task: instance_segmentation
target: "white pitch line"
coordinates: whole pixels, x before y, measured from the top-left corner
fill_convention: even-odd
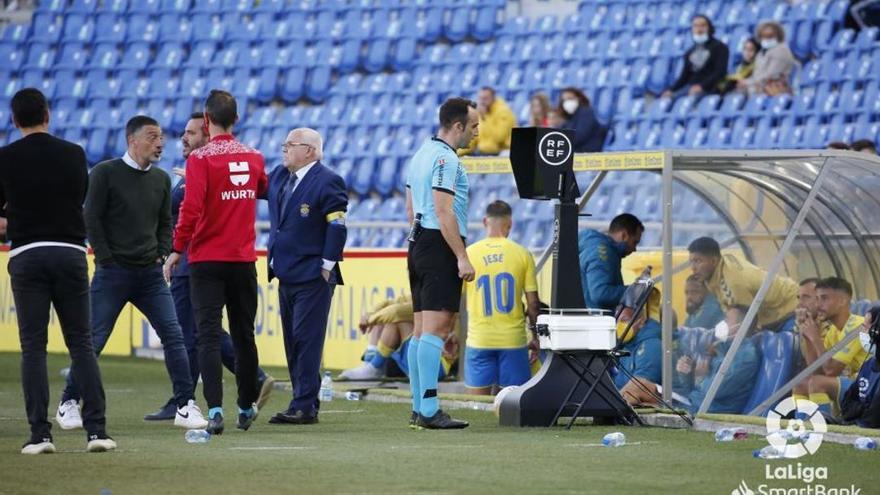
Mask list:
[[[324,410],[320,411],[320,414],[337,414],[358,413],[362,413],[366,411],[362,409],[356,409],[354,410],[328,410],[324,411]]]
[[[254,450],[259,451],[287,450],[313,450],[317,449],[316,447],[294,446],[259,446],[255,447],[229,447],[228,450],[235,450],[250,451]]]
[[[563,446],[570,447],[586,447],[590,448],[595,447],[606,447],[600,443],[589,443],[587,444],[567,444]],[[643,442],[628,442],[621,446],[634,446],[646,444],[656,444],[661,443],[658,441],[647,441]]]
[[[484,445],[435,445],[430,447],[431,449],[444,448],[452,448],[456,449],[465,448],[484,448]],[[422,449],[426,448],[422,445],[405,445],[401,446],[390,446],[389,448],[393,450],[398,449]]]

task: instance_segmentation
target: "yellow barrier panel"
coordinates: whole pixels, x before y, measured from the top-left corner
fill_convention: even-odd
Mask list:
[[[10,279],[7,270],[3,269],[0,278],[0,351],[20,352],[20,343],[18,333],[17,319]],[[120,314],[115,327],[103,351],[104,354],[111,355],[126,356],[131,354],[132,344],[131,338],[132,334],[133,311],[131,305],[127,305]],[[58,353],[66,353],[67,349],[64,343],[56,313],[52,309],[50,316],[48,343],[47,348],[49,352]],[[0,251],[0,261],[4,267],[8,263],[9,257],[8,250]],[[88,256],[90,275],[94,269],[93,258]]]
[[[662,169],[664,160],[664,151],[652,152],[607,153],[591,154],[575,154],[573,167],[574,171],[601,171],[624,170],[657,170]],[[477,174],[512,173],[509,157],[463,157],[462,162],[468,173]]]

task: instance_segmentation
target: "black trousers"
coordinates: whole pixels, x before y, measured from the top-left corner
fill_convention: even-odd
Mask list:
[[[229,331],[235,352],[235,373],[238,390],[238,406],[243,409],[249,409],[258,396],[257,380],[259,364],[254,335],[254,324],[257,308],[257,285],[255,263],[213,262],[202,262],[190,264],[190,286],[192,303],[196,315],[198,355],[205,399],[209,408],[221,407],[223,398],[221,347],[224,331],[222,324],[222,310],[226,307],[229,323]]]
[[[46,358],[50,305],[54,307],[58,315],[64,339],[72,361],[71,372],[79,386],[83,402],[82,414],[84,427],[89,435],[105,433],[105,396],[90,331],[89,287],[86,254],[75,249],[66,247],[38,247],[18,254],[9,260],[8,266],[18,319],[21,348],[21,374],[27,414],[33,437],[50,437],[51,424],[47,420],[49,392]]]

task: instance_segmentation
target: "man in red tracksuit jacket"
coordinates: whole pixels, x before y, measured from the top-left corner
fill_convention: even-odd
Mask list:
[[[165,277],[169,278],[182,253],[188,249],[190,268],[191,297],[197,321],[199,360],[205,398],[209,409],[208,432],[217,435],[223,433],[221,340],[222,336],[222,309],[226,306],[236,359],[236,380],[238,388],[238,429],[247,430],[256,418],[257,410],[254,403],[259,395],[257,380],[258,358],[254,337],[254,324],[257,307],[257,290],[255,238],[256,199],[265,194],[267,183],[263,155],[235,140],[231,134],[233,125],[238,119],[236,101],[230,93],[213,89],[206,101],[204,114],[210,137],[209,144],[190,153],[186,166],[186,188],[173,241],[173,252],[165,264]]]

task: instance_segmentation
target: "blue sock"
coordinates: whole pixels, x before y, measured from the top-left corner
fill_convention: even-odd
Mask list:
[[[439,371],[444,340],[434,335],[424,334],[422,337],[418,352],[419,374],[419,378],[422,394],[420,412],[425,418],[433,417],[439,409],[439,399],[437,393]]]
[[[377,351],[368,362],[371,366],[377,369],[381,369],[385,365],[387,358],[379,353]],[[408,355],[407,358],[408,360]]]
[[[239,407],[238,410],[239,410],[239,414],[242,414],[248,417],[253,417],[254,415],[254,411],[253,407],[246,409],[246,410]]]
[[[208,415],[209,419],[215,417],[216,415],[223,416],[223,411],[222,407],[213,407],[209,409]]]
[[[418,413],[420,411],[421,397],[421,393],[418,366],[418,352],[420,339],[413,335],[410,339],[406,359],[408,368],[410,384],[412,396],[412,407],[413,411]]]

